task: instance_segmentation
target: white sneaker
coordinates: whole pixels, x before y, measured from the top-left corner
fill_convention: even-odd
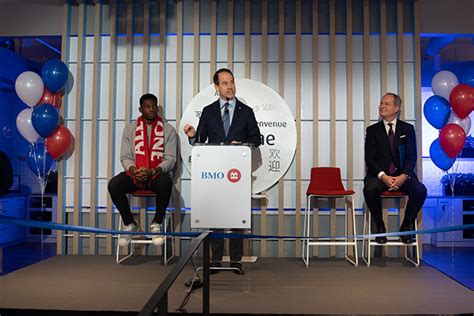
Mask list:
[[[129,234],[120,234],[119,237],[118,242],[119,246],[124,246],[128,245],[131,240],[134,236],[135,235]],[[122,230],[128,232],[136,232],[140,231],[140,226],[133,223],[127,225],[126,224]]]
[[[161,246],[164,242],[164,236],[160,235],[153,235],[152,240],[153,244],[156,246]],[[161,233],[161,224],[159,224],[154,222],[150,225],[151,231],[153,233]]]

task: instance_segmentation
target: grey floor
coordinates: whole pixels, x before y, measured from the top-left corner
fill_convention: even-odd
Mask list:
[[[226,270],[211,276],[211,313],[286,314],[431,314],[447,314],[470,313],[474,312],[474,292],[465,287],[431,267],[423,265],[417,269],[400,259],[377,259],[372,267],[360,266],[355,268],[343,260],[312,260],[309,268],[305,268],[301,260],[294,258],[259,258],[256,263],[245,263],[246,273],[243,277]],[[0,308],[59,310],[122,311],[139,311],[174,265],[162,266],[159,257],[133,257],[125,265],[117,265],[112,256],[57,256],[0,277]],[[169,311],[174,312],[185,296],[185,283],[193,274],[192,266],[187,266],[169,293]],[[199,288],[191,296],[186,308],[191,313],[201,312],[202,293]]]

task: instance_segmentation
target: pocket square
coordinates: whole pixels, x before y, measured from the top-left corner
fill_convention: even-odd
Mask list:
[[[407,136],[405,135],[401,135],[400,138],[401,140],[401,138],[405,138]]]

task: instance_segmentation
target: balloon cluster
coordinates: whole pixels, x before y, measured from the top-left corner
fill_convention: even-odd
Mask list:
[[[467,70],[461,79],[461,84],[458,79],[452,72],[444,70],[436,73],[432,80],[432,89],[435,95],[432,96],[425,101],[423,111],[428,122],[435,128],[440,130],[438,139],[434,140],[430,147],[430,156],[435,165],[443,171],[449,170],[453,165],[457,157],[461,152],[471,127],[471,120],[469,116],[474,109],[474,68]]]
[[[55,59],[50,59],[42,67],[40,75],[31,71],[25,71],[18,76],[15,82],[15,89],[18,96],[29,107],[21,111],[18,115],[16,121],[17,128],[21,135],[31,144],[27,157],[27,163],[31,171],[37,175],[44,183],[44,177],[48,175],[52,162],[60,158],[68,151],[71,146],[73,137],[68,128],[60,124],[59,110],[61,106],[63,90],[67,82],[69,72],[66,65],[62,61]]]

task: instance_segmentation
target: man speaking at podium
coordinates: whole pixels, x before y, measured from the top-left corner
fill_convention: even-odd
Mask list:
[[[208,142],[217,144],[221,143],[230,144],[250,143],[257,147],[260,145],[261,141],[259,128],[252,109],[240,101],[235,97],[236,89],[234,77],[230,69],[222,68],[215,72],[213,79],[215,89],[219,95],[219,99],[204,108],[201,115],[197,129],[187,123],[184,127],[184,132],[188,137],[191,144]],[[236,268],[235,272],[238,274],[245,274],[240,262],[243,254],[243,240],[231,238],[230,241],[230,253],[231,267]],[[212,252],[211,267],[220,267],[222,259],[224,242],[222,238],[210,239],[210,247]],[[217,272],[217,270],[212,270],[212,272]]]

